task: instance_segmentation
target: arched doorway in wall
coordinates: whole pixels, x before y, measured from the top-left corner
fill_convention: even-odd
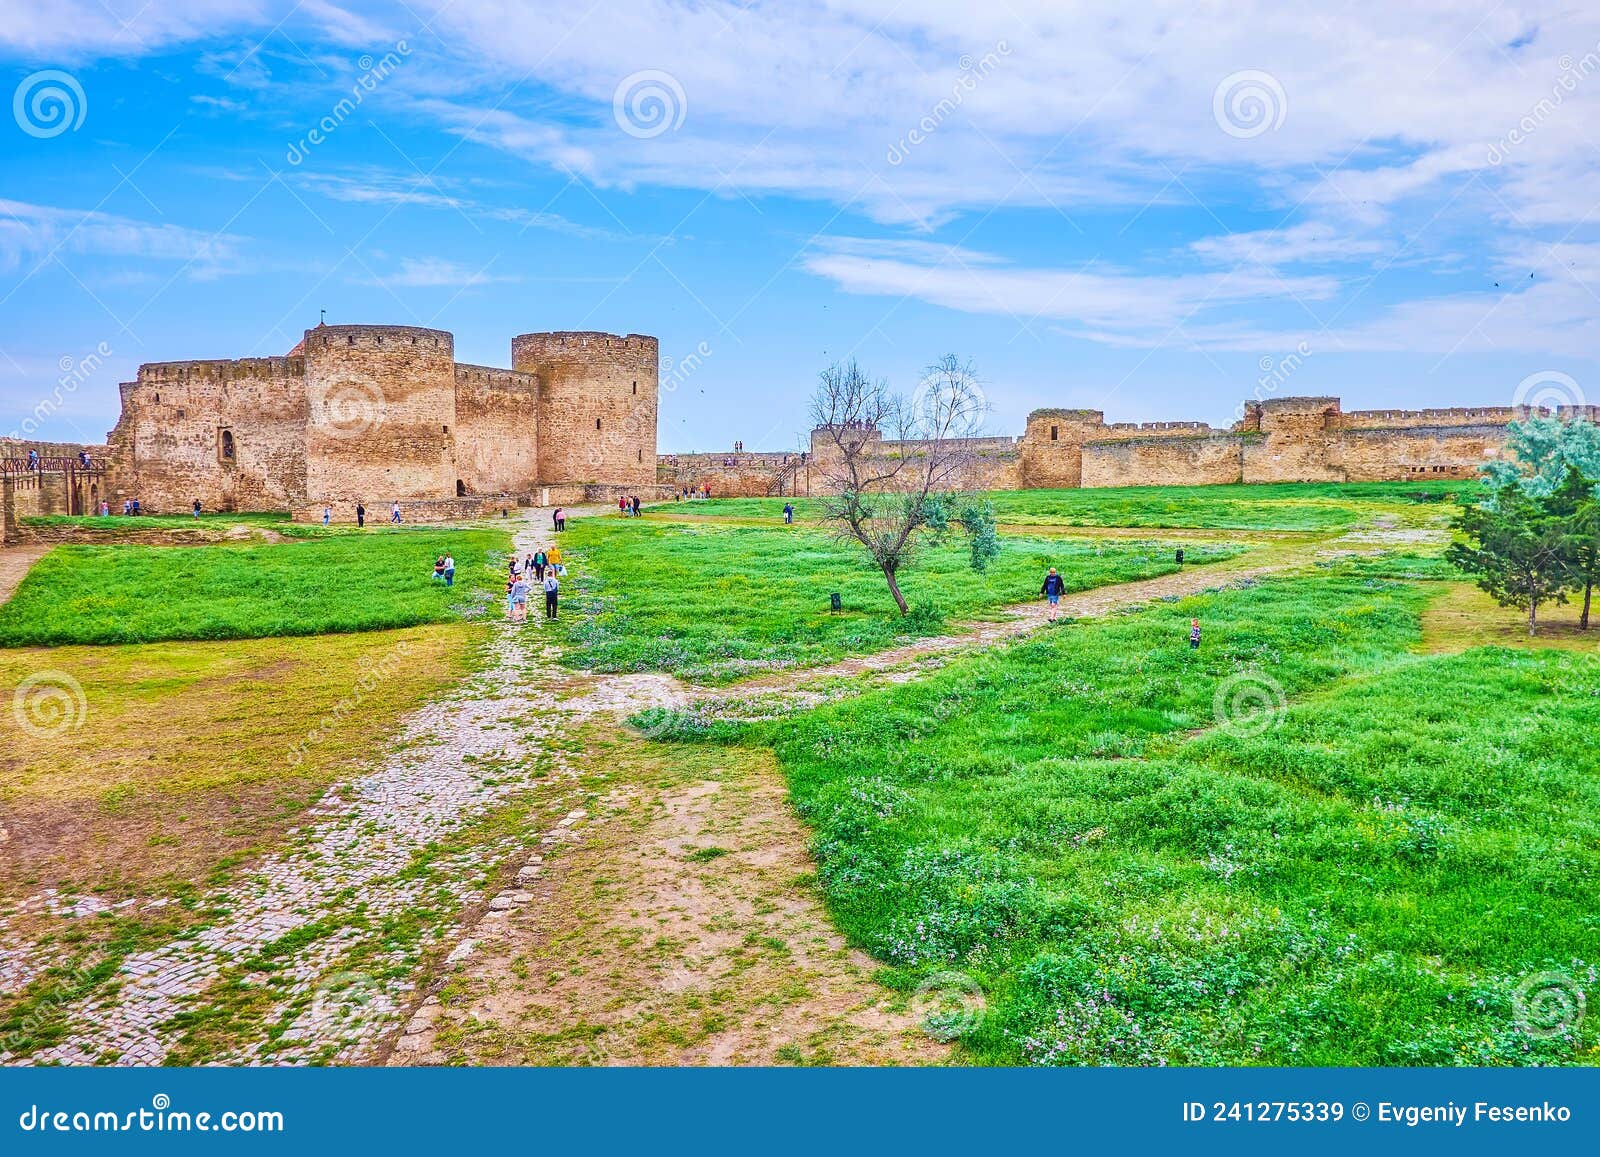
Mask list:
[[[466,496],[467,492],[463,479],[456,479],[456,495],[458,498]]]

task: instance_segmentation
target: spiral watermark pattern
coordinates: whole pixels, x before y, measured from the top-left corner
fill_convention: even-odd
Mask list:
[[[1278,726],[1286,706],[1286,694],[1279,683],[1261,672],[1243,672],[1224,679],[1217,687],[1213,700],[1213,713],[1218,726],[1236,735],[1247,738],[1256,737]]]
[[[20,682],[13,695],[13,714],[18,724],[25,733],[36,738],[50,738],[77,731],[83,727],[88,711],[86,694],[80,682],[70,674],[57,670],[48,670],[29,675]]]
[[[652,681],[634,698],[638,708],[622,725],[629,734],[643,738],[656,739],[673,731],[680,724],[680,713],[687,705],[687,699],[672,685],[664,681]]]
[[[1584,1017],[1586,1004],[1585,995],[1572,976],[1558,972],[1540,972],[1524,978],[1513,993],[1513,1013],[1517,1027],[1529,1036],[1541,1039],[1548,1039],[1576,1032]]]
[[[975,427],[981,423],[988,410],[987,398],[977,377],[968,368],[952,366],[934,367],[919,381],[908,402],[911,431],[931,437],[940,437]]]
[[[641,139],[650,139],[682,127],[687,111],[687,98],[681,83],[670,73],[655,68],[633,72],[618,83],[613,96],[613,113],[617,124],[628,135]]]
[[[87,113],[87,98],[81,84],[69,73],[54,68],[33,73],[22,80],[14,92],[13,103],[14,119],[23,132],[36,138],[49,139],[77,129],[83,124]]]
[[[336,438],[350,438],[362,436],[382,424],[387,415],[387,406],[383,391],[376,385],[368,382],[347,381],[336,384],[327,394],[323,403],[323,424],[326,431]]]
[[[987,1013],[987,1001],[981,986],[970,976],[959,972],[947,971],[931,975],[918,986],[912,998],[911,1007],[918,1022],[927,1034],[937,1040],[948,1043],[976,1031]]]
[[[1540,409],[1560,410],[1565,407],[1579,407],[1587,404],[1583,390],[1571,375],[1556,370],[1543,370],[1529,375],[1520,381],[1513,394],[1513,406]]]
[[[1219,127],[1228,135],[1244,139],[1252,138],[1277,129],[1283,124],[1287,113],[1287,96],[1280,82],[1272,74],[1258,70],[1242,70],[1223,77],[1213,93],[1213,117]]]

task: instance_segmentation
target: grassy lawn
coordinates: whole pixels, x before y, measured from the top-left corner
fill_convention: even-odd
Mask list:
[[[1476,484],[1461,482],[1411,483],[1316,483],[1007,491],[986,494],[1002,523],[1017,525],[1318,531],[1344,529],[1388,512],[1411,518],[1438,508],[1432,500],[1473,490]],[[786,500],[795,503],[798,521],[816,518],[819,504],[813,499],[735,498],[661,504],[651,510],[667,513],[738,518],[770,517],[779,520]]]
[[[456,621],[501,591],[499,561],[510,542],[504,531],[481,529],[416,529],[337,535],[290,543],[166,547],[127,545],[60,545],[36,563],[11,600],[0,607],[0,646],[91,644],[272,637],[389,629],[427,623]],[[431,578],[434,559],[448,550],[457,559],[456,587],[448,590]]]
[[[1516,1027],[1512,995],[1527,977],[1553,971],[1594,992],[1600,927],[1591,899],[1600,859],[1600,761],[1591,739],[1600,668],[1555,651],[1482,649],[1442,658],[1415,654],[1421,614],[1436,585],[1334,573],[1202,595],[1101,621],[1049,629],[1010,647],[956,662],[930,677],[745,730],[714,724],[713,736],[774,748],[814,836],[822,883],[840,929],[888,965],[887,982],[908,990],[956,971],[982,986],[987,1012],[962,1039],[968,1058],[987,1063],[1405,1065],[1596,1063],[1596,1019],[1567,1037],[1538,1038]],[[1229,721],[1239,675],[1269,700],[1284,696],[1286,711]],[[1189,651],[1185,627],[1192,614],[1205,622],[1204,648]]]
[[[290,515],[283,513],[247,513],[203,513],[198,520],[190,514],[125,516],[117,514],[107,517],[92,515],[48,515],[24,517],[18,520],[24,525],[43,527],[74,526],[116,532],[120,530],[165,529],[181,527],[199,527],[212,529],[237,525],[257,527],[278,527],[292,524]]]
[[[399,719],[466,671],[477,627],[455,624],[313,638],[0,651],[0,687],[7,695],[34,676],[36,697],[58,689],[72,726],[24,728],[11,709],[0,713],[0,804],[8,814],[4,892],[47,886],[119,896],[127,891],[196,885],[294,822],[341,770],[381,751]]]
[[[567,664],[604,672],[666,670],[691,679],[722,682],[757,669],[809,664],[885,649],[904,639],[939,633],[950,620],[978,618],[1004,605],[1037,597],[1047,566],[1058,566],[1070,592],[1166,574],[1176,569],[1171,542],[1005,538],[1001,557],[982,575],[969,570],[965,548],[955,543],[930,549],[901,580],[914,613],[903,618],[895,610],[882,576],[866,564],[863,553],[811,528],[678,525],[616,518],[574,522],[562,544],[575,564],[570,584]],[[1241,547],[1192,543],[1186,547],[1186,566],[1237,556]],[[830,612],[829,593],[839,591],[845,610]]]

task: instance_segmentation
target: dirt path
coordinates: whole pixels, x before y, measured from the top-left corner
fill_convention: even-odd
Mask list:
[[[616,732],[590,738],[590,759],[598,757],[609,771],[607,793],[541,846],[509,890],[467,934],[394,1046],[389,1064],[550,1065],[656,1065],[824,1063],[863,1065],[943,1063],[949,1047],[921,1031],[917,1002],[897,998],[871,980],[875,962],[847,945],[832,925],[814,883],[805,830],[790,806],[782,776],[767,754],[661,750]]]
[[[24,545],[0,549],[0,605],[8,601],[33,565],[50,549],[48,545]]]

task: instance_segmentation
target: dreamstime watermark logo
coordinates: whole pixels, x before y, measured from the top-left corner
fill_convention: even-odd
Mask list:
[[[998,67],[1001,59],[1010,55],[1011,50],[1007,41],[999,40],[993,49],[976,61],[969,53],[958,60],[959,72],[948,96],[942,97],[916,124],[910,131],[890,146],[885,158],[891,166],[898,166],[906,160],[912,149],[929,139],[964,103],[967,96]]]
[[[626,134],[641,139],[652,139],[682,126],[687,112],[687,98],[681,83],[670,73],[656,69],[646,69],[629,74],[619,82],[613,94],[613,112],[616,123]]]
[[[350,89],[350,95],[342,98],[324,115],[308,133],[297,142],[290,142],[285,157],[290,165],[297,166],[305,160],[312,149],[323,143],[348,119],[370,94],[400,66],[411,53],[408,42],[402,39],[396,42],[394,48],[376,60],[370,55],[362,55],[357,63],[362,72]]]
[[[310,1019],[314,1025],[325,1028],[357,1029],[383,1017],[387,1002],[379,999],[385,995],[382,984],[369,974],[351,971],[340,971],[322,978],[315,990],[310,1008]]]
[[[950,362],[930,369],[917,384],[909,400],[909,423],[913,431],[932,437],[979,427],[988,411],[987,398],[977,377],[970,369]]]
[[[918,986],[911,1000],[911,1009],[923,1031],[935,1039],[947,1043],[970,1034],[980,1026],[987,1012],[987,1001],[981,986],[970,976],[959,972],[947,971],[931,975]]]
[[[369,695],[403,669],[412,649],[411,642],[401,641],[379,659],[364,654],[359,661],[362,672],[349,693],[320,718],[317,724],[308,731],[304,739],[292,747],[285,755],[289,766],[297,767],[304,762],[310,748],[323,743],[343,721],[357,713]]]
[[[681,722],[681,713],[688,704],[687,698],[664,677],[658,680],[652,680],[635,695],[631,704],[636,709],[623,724],[624,731],[641,738],[656,739],[673,732]]]
[[[1213,93],[1213,117],[1218,126],[1228,135],[1244,139],[1252,138],[1277,129],[1283,124],[1287,113],[1287,96],[1280,82],[1272,74],[1258,70],[1243,70],[1227,75],[1219,83]]]
[[[1580,83],[1600,69],[1600,44],[1577,60],[1570,54],[1563,54],[1557,62],[1561,71],[1552,86],[1549,95],[1536,101],[1509,131],[1498,140],[1490,145],[1486,153],[1486,160],[1492,166],[1497,166],[1504,162],[1515,148],[1528,139],[1556,114],[1568,95],[1576,91]]]
[[[110,345],[102,340],[91,353],[81,358],[64,354],[58,361],[59,376],[51,394],[36,403],[30,415],[23,420],[20,427],[11,431],[8,436],[13,439],[31,438],[47,420],[62,408],[68,396],[76,392],[78,388],[103,366],[105,359],[114,355]]]
[[[15,689],[12,706],[14,718],[21,729],[31,737],[46,739],[81,730],[86,720],[88,711],[87,697],[80,682],[70,674],[57,670],[47,670],[26,676]]]
[[[1217,687],[1213,700],[1213,713],[1218,726],[1236,735],[1248,738],[1258,736],[1278,726],[1286,706],[1286,696],[1280,684],[1261,672],[1241,672],[1222,681]]]
[[[1258,359],[1257,367],[1260,372],[1252,395],[1254,401],[1261,402],[1281,389],[1312,354],[1312,348],[1302,339],[1291,353],[1278,357],[1269,354],[1263,355]],[[1246,402],[1241,402],[1235,409],[1235,418],[1244,419],[1246,412]]]
[[[368,433],[382,424],[387,416],[386,398],[381,388],[370,382],[347,380],[335,384],[321,400],[321,424],[324,431],[334,437],[343,439],[359,437]]]
[[[1584,392],[1573,377],[1560,371],[1546,370],[1527,375],[1517,386],[1513,393],[1513,407],[1559,410],[1565,407],[1579,407],[1587,404]]]
[[[14,119],[23,132],[36,138],[49,139],[77,129],[84,123],[87,111],[86,94],[77,79],[66,71],[48,69],[33,73],[22,80],[14,92],[13,103]]]
[[[1524,1033],[1539,1039],[1547,1039],[1576,1033],[1584,1017],[1586,1005],[1585,994],[1572,976],[1558,972],[1541,972],[1525,977],[1514,991],[1512,1000],[1515,1023]]]

